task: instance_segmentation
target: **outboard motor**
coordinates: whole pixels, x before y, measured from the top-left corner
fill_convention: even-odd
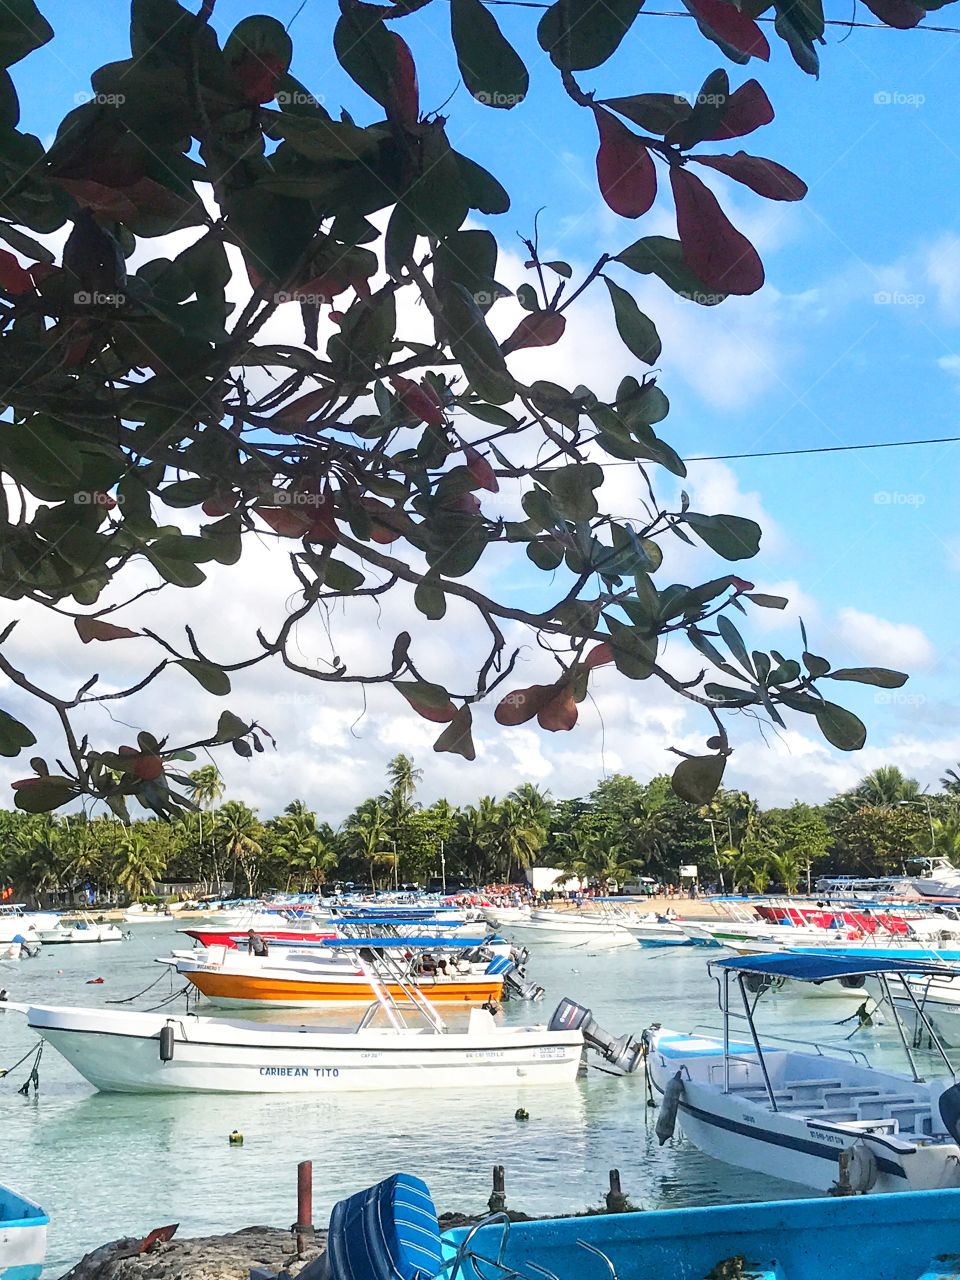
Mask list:
[[[512,998],[531,1001],[542,999],[545,993],[544,987],[526,978],[520,969],[516,969],[505,974],[504,981],[504,994]]]
[[[643,1057],[643,1043],[627,1033],[619,1037],[614,1037],[600,1028],[593,1018],[590,1010],[565,997],[555,1011],[548,1025],[548,1030],[581,1030],[586,1044],[598,1054],[609,1066],[609,1073],[621,1075],[630,1074],[637,1069]]]
[[[944,1125],[954,1141],[960,1144],[960,1083],[955,1083],[942,1093],[939,1099],[939,1112]]]

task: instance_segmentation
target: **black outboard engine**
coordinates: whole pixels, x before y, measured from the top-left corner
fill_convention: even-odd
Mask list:
[[[628,1034],[615,1038],[600,1028],[593,1018],[590,1010],[565,997],[555,1011],[548,1026],[548,1030],[581,1030],[585,1043],[603,1059],[607,1066],[598,1068],[611,1074],[624,1075],[633,1073],[641,1063],[643,1056],[643,1043]]]
[[[543,987],[527,978],[521,969],[517,968],[506,973],[504,977],[504,994],[512,998],[530,1001],[542,1000],[545,992]]]
[[[948,1132],[955,1142],[960,1143],[960,1083],[955,1083],[944,1091],[939,1098],[939,1109],[941,1118]]]

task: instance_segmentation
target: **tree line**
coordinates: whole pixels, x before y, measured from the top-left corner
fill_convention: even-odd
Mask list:
[[[678,798],[665,774],[645,782],[620,774],[601,780],[586,797],[559,800],[531,783],[522,783],[501,800],[488,795],[460,808],[442,798],[426,806],[416,799],[423,772],[402,753],[389,762],[383,792],[364,800],[337,827],[319,818],[304,800],[293,799],[278,816],[263,820],[244,802],[225,798],[224,782],[213,764],[189,774],[195,811],[173,821],[146,819],[126,823],[108,816],[30,814],[0,810],[0,886],[7,899],[47,902],[139,900],[160,884],[185,883],[214,893],[229,884],[235,894],[254,894],[270,889],[314,891],[341,885],[389,887],[444,877],[450,886],[505,883],[533,865],[554,867],[604,888],[619,887],[643,875],[664,883],[678,882],[681,865],[697,864],[701,884],[757,893],[776,888],[795,893],[820,874],[889,875],[920,870],[910,859],[928,856],[960,857],[960,772],[947,769],[938,792],[930,795],[894,765],[875,769],[854,787],[818,806],[802,802],[764,810],[748,792],[722,789],[702,807]]]

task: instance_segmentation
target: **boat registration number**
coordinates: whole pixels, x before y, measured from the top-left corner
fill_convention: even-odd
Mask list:
[[[562,1059],[565,1055],[565,1049],[561,1046],[542,1046],[539,1051],[539,1056],[543,1059],[552,1059],[550,1060]]]

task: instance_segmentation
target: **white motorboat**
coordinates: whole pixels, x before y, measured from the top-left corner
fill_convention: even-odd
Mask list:
[[[534,941],[580,947],[611,948],[636,945],[636,941],[623,925],[622,913],[540,909],[531,911],[528,919],[511,924],[508,928],[509,934],[522,936],[525,943]]]
[[[48,1216],[38,1204],[15,1190],[0,1184],[0,1280],[38,1280],[42,1271],[47,1245]]]
[[[45,912],[28,912],[23,904],[0,904],[0,943],[17,941],[22,942],[39,941],[39,935],[42,930],[55,928],[60,918],[55,913]]]
[[[0,961],[7,960],[20,960],[24,946],[18,941],[12,941],[6,942],[0,941]]]
[[[180,1092],[302,1093],[513,1085],[533,1086],[575,1081],[585,1039],[580,1031],[550,1031],[546,1026],[504,1027],[484,1008],[472,1008],[466,1031],[449,1031],[444,1024],[371,1026],[369,1010],[357,1027],[332,1029],[264,1023],[191,1015],[37,1006],[27,1008],[28,1023],[95,1087],[106,1092]]]
[[[58,920],[55,928],[42,930],[39,935],[41,942],[45,945],[79,944],[122,941],[124,936],[123,931],[115,924],[95,921],[88,916],[82,916],[78,919],[68,921]]]
[[[925,875],[910,879],[908,883],[916,892],[927,898],[960,898],[960,871],[947,858],[941,857],[912,859],[925,865]]]
[[[530,918],[531,910],[529,906],[499,905],[491,905],[480,908],[484,922],[494,928],[498,928],[507,925],[526,922]]]
[[[652,912],[639,916],[633,915],[623,920],[623,926],[641,946],[659,946],[694,945],[694,939],[688,932],[686,926],[666,916]]]
[[[761,1044],[745,979],[750,975],[816,983],[862,974],[876,980],[889,1002],[889,980],[906,974],[940,977],[951,975],[944,966],[879,957],[856,961],[845,956],[808,954],[724,959],[707,966],[721,982],[722,1037],[718,1039],[655,1028],[648,1032],[648,1069],[654,1090],[665,1099],[657,1132],[665,1138],[677,1117],[685,1135],[704,1152],[722,1161],[828,1192],[837,1185],[853,1191],[890,1192],[960,1186],[960,1087],[940,1041],[919,1008],[917,1016],[943,1062],[944,1075],[927,1081],[919,1073],[897,1009],[890,1005],[911,1070],[910,1075],[874,1069],[862,1054],[834,1046],[789,1043],[767,1035]],[[744,1021],[750,1036],[731,1041],[731,1020]],[[736,989],[742,1012],[731,1005],[731,990]]]

